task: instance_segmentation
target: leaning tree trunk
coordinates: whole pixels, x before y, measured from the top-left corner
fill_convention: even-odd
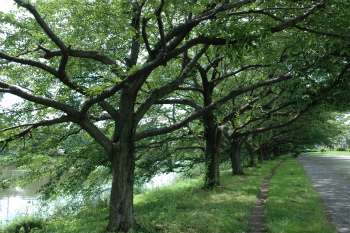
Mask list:
[[[135,163],[134,154],[133,143],[127,143],[119,143],[115,146],[114,151],[111,156],[110,154],[113,177],[111,191],[109,211],[110,213],[109,221],[106,231],[120,231],[127,232],[130,228],[136,224],[134,217],[133,210],[133,197],[134,175],[134,171]]]
[[[235,175],[240,175],[244,174],[241,162],[241,143],[236,141],[237,140],[233,140],[231,141],[230,150],[230,154],[232,169],[232,174]]]

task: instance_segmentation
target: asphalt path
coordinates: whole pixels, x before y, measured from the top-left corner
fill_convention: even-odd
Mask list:
[[[310,156],[300,155],[299,160],[310,180],[317,191],[324,201],[324,205],[328,208],[333,223],[337,230],[342,233],[350,233],[350,156]]]

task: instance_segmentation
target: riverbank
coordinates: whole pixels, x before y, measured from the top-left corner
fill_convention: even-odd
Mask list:
[[[250,218],[256,199],[260,192],[265,177],[269,176],[271,170],[282,161],[282,157],[253,168],[244,168],[245,175],[239,176],[232,176],[230,171],[221,171],[221,187],[208,191],[202,189],[203,179],[188,179],[169,186],[152,189],[135,196],[134,205],[135,217],[140,226],[131,230],[130,232],[225,232],[248,232]],[[36,219],[27,219],[40,225],[40,229],[33,231],[38,233],[55,232],[99,232],[106,227],[108,220],[108,206],[107,201],[102,201],[94,206],[84,206],[74,215],[66,215],[58,210],[53,216],[44,220]],[[298,208],[308,208],[309,202],[303,201],[304,196],[297,192],[293,192],[287,197],[279,196],[278,202],[298,200],[306,206],[294,205],[284,213],[284,218],[293,220],[297,214],[303,213],[303,218],[298,219],[298,224],[310,215],[320,219],[317,223],[303,222],[309,226],[311,232],[317,232],[321,229],[330,229],[322,232],[335,232],[333,226],[328,222],[324,207],[310,183],[301,181],[308,180],[305,173],[299,172],[292,175],[276,172],[273,178],[278,181],[283,177],[287,177],[298,180],[303,186],[294,186],[305,191],[307,198],[315,196],[317,201],[312,204],[317,206],[313,212],[303,210]],[[285,168],[296,169],[302,169],[296,159],[290,158],[283,164],[282,172]],[[280,221],[278,214],[281,208],[270,208],[269,213],[269,224]],[[290,220],[278,228],[268,232],[285,232],[297,223]],[[287,192],[291,185],[284,184],[278,192]],[[11,225],[6,228],[1,228],[2,232],[11,232]],[[18,220],[12,224],[12,228],[20,223],[24,220]]]

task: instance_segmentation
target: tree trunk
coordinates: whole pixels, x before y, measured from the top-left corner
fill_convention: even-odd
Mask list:
[[[221,137],[222,133],[216,131],[216,127],[209,128],[207,128],[206,135],[205,134],[206,144],[205,159],[206,163],[205,184],[205,188],[212,188],[218,186],[220,186],[220,181],[219,162],[220,164],[219,157],[219,150],[221,142]]]
[[[205,167],[206,171],[205,172],[205,188],[212,188],[216,186],[220,186],[219,161],[219,150],[221,142],[221,138],[222,132],[217,131],[217,125],[215,121],[214,114],[211,112],[206,113],[208,114],[203,115],[203,119],[205,135],[206,144],[205,157],[206,166]],[[203,92],[202,92],[204,100],[204,106],[209,106],[212,102],[212,96],[214,85],[213,83],[208,82],[208,78],[206,73],[201,68],[200,71],[203,84]]]
[[[240,175],[244,174],[243,169],[241,163],[241,146],[242,144],[234,140],[231,142],[230,149],[230,155],[232,167],[232,171],[233,175]]]
[[[106,231],[120,231],[127,232],[132,226],[136,225],[133,212],[133,197],[134,175],[134,170],[135,164],[133,142],[129,143],[123,143],[122,146],[119,142],[114,149],[114,153],[110,155],[112,168],[113,177],[110,200],[110,204],[109,208],[110,216],[108,225]]]
[[[259,151],[259,155],[258,159],[260,163],[263,163],[264,161],[264,156],[265,158],[264,154],[265,152],[264,151],[264,147],[262,146]]]
[[[269,148],[265,148],[264,153],[264,160],[269,160],[270,158],[270,153],[271,153]]]
[[[255,153],[252,147],[247,143],[246,142],[246,147],[249,154],[249,167],[254,167],[255,165]]]
[[[109,209],[110,215],[108,225],[106,229],[108,231],[126,232],[133,226],[137,224],[134,218],[133,207],[134,168],[135,170],[134,143],[132,139],[135,132],[135,126],[133,121],[134,103],[136,98],[136,94],[127,88],[125,88],[122,93],[120,104],[120,113],[119,124],[116,124],[115,131],[113,137],[113,148],[109,154],[109,158],[111,163],[113,177],[112,184]]]

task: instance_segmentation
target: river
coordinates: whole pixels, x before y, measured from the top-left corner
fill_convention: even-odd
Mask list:
[[[22,188],[18,187],[12,187],[8,189],[0,191],[0,224],[4,224],[20,214],[26,215],[34,213],[38,210],[38,203],[39,194],[35,192],[44,184],[49,181],[47,177],[38,182],[34,182]],[[145,189],[153,188],[168,185],[172,183],[175,179],[176,173],[169,173],[167,174],[161,174],[157,175],[149,182],[144,185]],[[7,178],[11,176],[16,176],[26,171],[24,170],[18,170],[14,167],[5,167],[2,171],[3,173],[0,178]]]
[[[48,178],[44,178],[39,182],[34,182],[22,188],[18,187],[12,187],[8,189],[2,190],[0,192],[0,224],[5,223],[19,214],[30,214],[34,212],[37,208],[38,201],[37,200],[39,196],[36,192],[44,183],[48,182]],[[17,176],[25,172],[25,170],[18,170],[14,167],[9,166],[2,169],[2,175],[0,175],[0,179],[7,178],[13,176]]]

